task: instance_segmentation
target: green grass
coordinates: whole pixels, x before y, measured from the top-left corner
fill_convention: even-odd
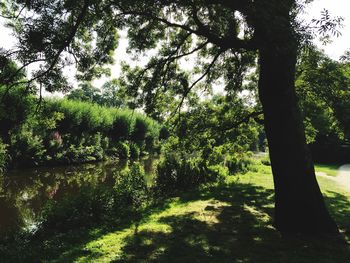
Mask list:
[[[315,171],[318,172],[324,173],[329,176],[337,176],[338,172],[338,170],[340,166],[335,164],[317,164],[319,163],[315,164]],[[270,161],[268,155],[264,155],[266,156],[255,156],[254,158],[256,162],[257,163],[261,163],[266,165],[264,166],[268,166],[270,165]]]
[[[330,176],[337,176],[338,171],[339,167],[339,165],[329,164],[315,164],[315,168],[316,172],[321,172],[326,174]]]
[[[136,223],[132,220],[124,224],[117,223],[104,228],[86,229],[78,229],[67,234],[61,235],[57,234],[44,241],[37,242],[37,246],[32,245],[31,249],[37,257],[35,262],[43,261],[48,262],[245,262],[256,263],[273,262],[314,263],[349,262],[350,254],[350,194],[336,185],[334,181],[323,177],[318,179],[330,211],[335,218],[343,233],[343,239],[295,237],[286,239],[281,237],[272,224],[274,194],[270,166],[255,164],[252,171],[247,173],[228,177],[225,183],[204,187],[199,190],[165,201],[162,205],[150,208],[144,212],[142,220]]]

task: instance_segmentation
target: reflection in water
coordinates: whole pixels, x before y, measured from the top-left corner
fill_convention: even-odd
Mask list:
[[[65,196],[71,196],[77,194],[82,187],[93,187],[101,185],[112,187],[115,183],[113,175],[118,172],[128,167],[128,162],[114,162],[110,161],[108,162],[70,166],[52,167],[43,167],[31,169],[12,170],[5,176],[0,176],[0,235],[7,232],[11,232],[23,228],[29,230],[33,228],[38,220],[42,209],[49,199],[58,200]],[[146,180],[149,185],[152,181],[152,175],[154,171],[154,158],[149,158],[142,161],[147,176]]]

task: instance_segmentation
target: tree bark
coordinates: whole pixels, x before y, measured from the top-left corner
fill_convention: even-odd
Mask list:
[[[338,228],[328,212],[316,179],[312,158],[306,143],[304,128],[300,111],[298,106],[294,83],[297,47],[293,34],[285,28],[277,33],[285,36],[279,35],[277,41],[271,41],[260,48],[259,53],[260,76],[259,81],[259,95],[263,108],[265,130],[268,142],[275,189],[275,227],[283,233],[338,234]]]

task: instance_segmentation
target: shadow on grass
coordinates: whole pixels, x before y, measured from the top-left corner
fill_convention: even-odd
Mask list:
[[[192,212],[187,214],[161,217],[159,221],[170,226],[172,231],[168,233],[158,232],[146,229],[128,237],[120,257],[113,262],[258,262],[349,262],[350,254],[348,245],[344,240],[336,239],[319,240],[303,237],[282,239],[278,232],[272,227],[271,216],[273,209],[273,191],[247,184],[233,184],[210,189],[197,195],[185,196],[181,201],[186,202],[199,199],[206,200],[213,200],[213,206],[209,203],[203,210],[212,212],[212,217],[217,217],[212,224],[209,219],[205,221],[198,219],[198,214]],[[345,211],[345,206],[349,206],[349,201],[338,193],[334,198],[329,198],[328,202],[331,206],[332,211]],[[349,210],[346,214],[336,214],[337,219],[341,219],[342,223],[349,223]],[[215,207],[215,202],[224,202],[229,205]]]
[[[341,230],[345,232],[345,234],[350,241],[350,205],[349,198],[346,196],[336,192],[332,191],[327,191],[327,196],[325,196],[325,201],[331,213],[335,219]]]
[[[106,260],[102,251],[98,248],[93,251],[87,249],[85,245],[110,233],[133,227],[131,223],[107,226],[96,231],[81,229],[52,237],[46,240],[37,240],[27,248],[33,251],[25,262],[53,261],[58,262],[73,262],[81,258],[83,262],[96,262],[102,258],[106,261],[121,262],[248,262],[256,263],[273,262],[291,262],[296,263],[303,262],[348,263],[350,258],[349,244],[339,239],[322,239],[299,237],[283,239],[272,226],[273,202],[274,191],[250,184],[232,183],[208,188],[183,195],[177,203],[184,206],[202,201],[203,206],[195,209],[190,209],[183,213],[163,213],[170,208],[168,201],[161,206],[150,209],[144,214],[140,229],[127,235],[121,240],[111,240],[111,242],[121,242],[119,249]],[[331,211],[342,229],[349,229],[350,223],[350,203],[346,196],[330,191],[326,201]],[[169,231],[164,231],[147,226],[148,219],[154,215],[158,215],[155,223],[168,226]],[[347,240],[350,237],[347,231]]]
[[[72,226],[63,224],[63,229],[49,228],[40,229],[40,231],[33,235],[29,233],[16,235],[5,239],[0,239],[0,263],[18,263],[23,262],[28,263],[35,262],[72,262],[79,258],[87,256],[90,258],[99,258],[102,254],[95,251],[93,255],[85,249],[86,244],[95,240],[109,233],[125,229],[130,228],[134,225],[139,215],[130,214],[124,217],[117,216],[116,218],[112,217],[107,221],[98,224],[95,222],[92,226],[83,221],[81,226],[76,225]],[[149,208],[142,214],[145,219],[153,213],[158,213],[168,208],[170,201],[166,201],[159,205]],[[77,209],[75,206],[66,209]]]

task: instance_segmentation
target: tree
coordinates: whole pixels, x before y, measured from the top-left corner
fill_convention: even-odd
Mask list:
[[[31,109],[35,107],[35,102],[33,94],[33,87],[29,86],[26,87],[22,85],[14,85],[11,89],[4,83],[0,81],[0,137],[4,142],[9,145],[11,132],[19,127],[26,119],[30,113]],[[25,76],[23,70],[18,70],[18,66],[12,61],[5,57],[0,56],[0,80],[3,80],[9,75],[16,73],[15,80],[20,82],[25,80]]]
[[[350,128],[349,124],[350,104],[350,94],[349,90],[350,82],[349,71],[350,73],[349,63],[346,59],[346,53],[339,62],[328,57],[321,51],[314,47],[310,47],[301,53],[298,63],[296,85],[300,104],[302,109],[307,130],[307,134],[314,158],[317,162],[346,162],[349,154],[350,146],[349,148]]]
[[[91,83],[83,83],[81,84],[80,84],[78,89],[73,90],[66,96],[68,99],[75,100],[91,102],[99,103],[101,99],[100,90],[92,85]]]
[[[135,107],[132,102],[133,98],[128,95],[127,91],[123,85],[121,85],[120,81],[116,79],[115,79],[108,81],[103,84],[101,90],[102,90],[101,95],[101,104],[111,107],[122,108],[126,107],[131,108],[135,108]]]
[[[307,97],[314,101],[318,101],[318,104],[322,104],[323,109],[329,109],[332,115],[339,123],[340,128],[344,134],[346,140],[350,139],[350,127],[349,123],[350,103],[350,94],[349,89],[350,83],[350,79],[349,75],[350,71],[350,64],[347,60],[346,53],[342,57],[341,61],[335,61],[328,57],[321,51],[313,47],[306,50],[306,52],[303,52],[298,63],[297,78],[297,90],[303,103],[307,102]]]
[[[301,27],[296,20],[296,16],[303,5],[311,1],[279,0],[230,1],[218,0],[178,0],[174,1],[162,0],[145,1],[137,0],[115,0],[45,1],[41,0],[31,1],[8,1],[4,8],[4,15],[13,18],[11,25],[14,29],[21,45],[15,56],[25,65],[41,60],[42,67],[34,73],[30,81],[38,81],[50,90],[67,87],[61,75],[61,67],[70,63],[76,63],[79,72],[86,74],[78,74],[79,79],[89,79],[107,72],[102,66],[112,62],[112,52],[117,44],[117,29],[128,30],[129,50],[134,50],[136,55],[152,49],[156,51],[156,55],[152,57],[146,67],[129,70],[128,86],[148,113],[156,106],[157,99],[167,92],[180,99],[176,110],[180,110],[197,84],[205,90],[218,79],[223,79],[227,93],[235,95],[241,88],[244,77],[249,70],[249,63],[241,63],[247,60],[253,62],[257,52],[259,63],[259,79],[258,83],[259,97],[263,108],[265,130],[269,145],[271,162],[275,186],[275,227],[282,232],[297,233],[337,233],[337,227],[326,209],[315,175],[314,167],[306,142],[302,118],[298,106],[294,83],[296,59],[301,37],[300,32]],[[192,74],[180,69],[179,64],[182,58],[195,54],[199,60]],[[333,30],[337,23],[327,16],[319,23],[321,30]],[[30,12],[21,12],[28,8]],[[13,81],[8,77],[7,82]]]

